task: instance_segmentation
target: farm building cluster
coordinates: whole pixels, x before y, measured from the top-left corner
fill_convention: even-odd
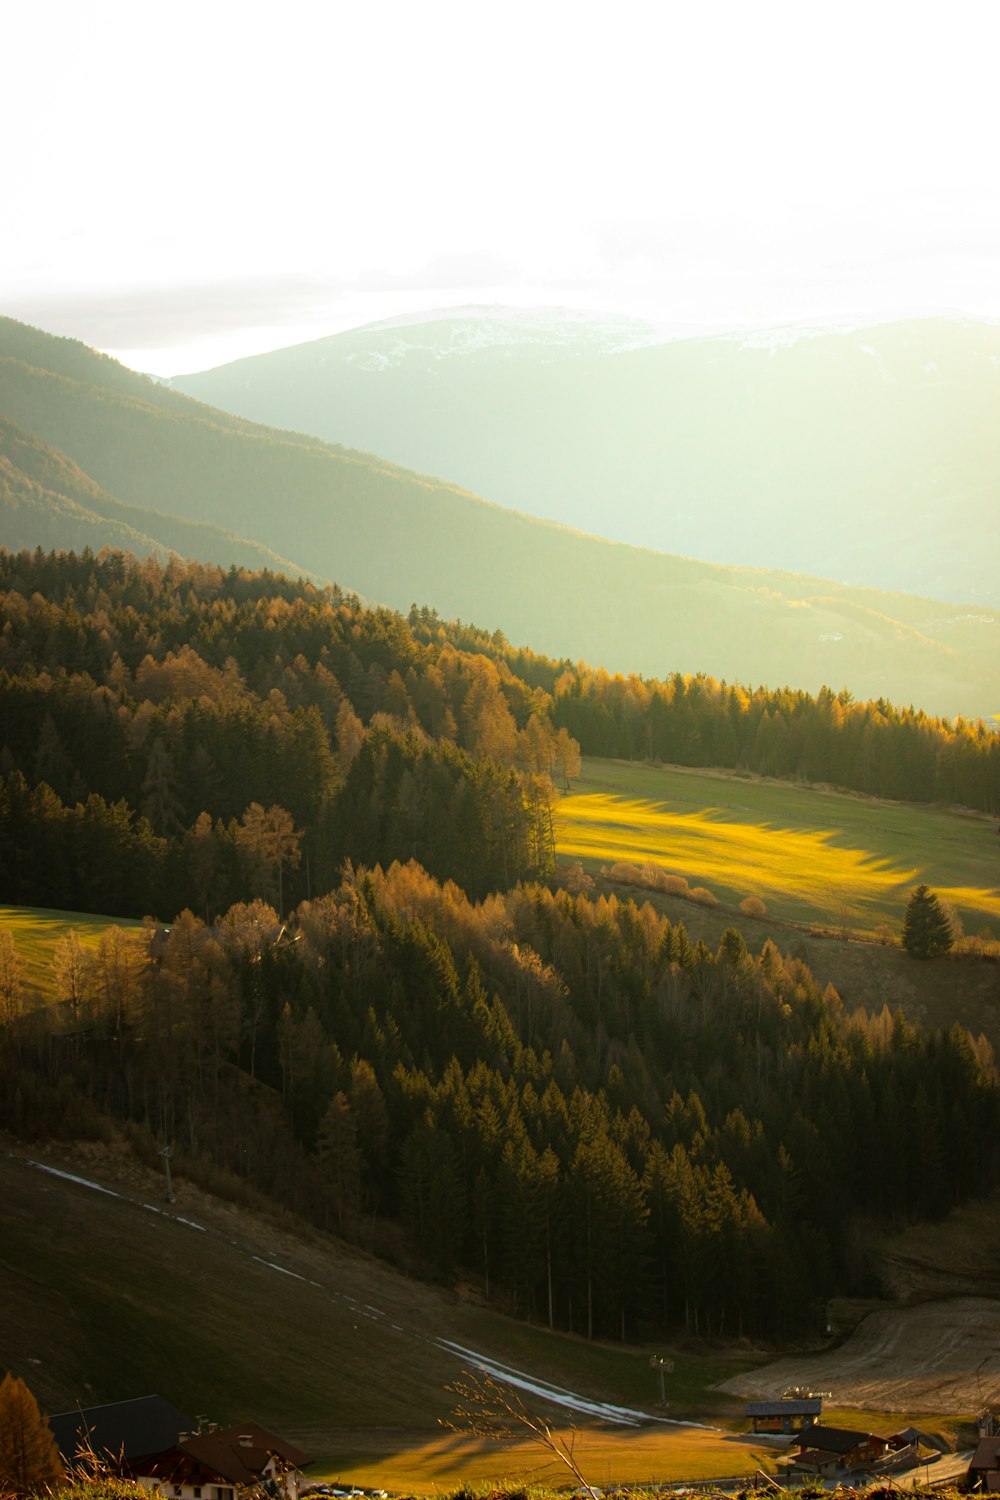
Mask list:
[[[258,1485],[277,1500],[299,1500],[302,1471],[312,1460],[294,1445],[250,1419],[226,1428],[205,1420],[193,1421],[160,1396],[152,1395],[51,1416],[48,1420],[63,1461],[69,1467],[91,1464],[134,1480],[164,1500],[236,1500],[237,1492]]]
[[[941,1453],[916,1429],[911,1427],[888,1435],[883,1435],[821,1424],[823,1395],[796,1393],[772,1400],[747,1403],[746,1414],[754,1433],[793,1438],[790,1452],[778,1460],[777,1466],[790,1482],[802,1482],[808,1479],[844,1478],[849,1475],[864,1473],[893,1474],[937,1461]]]

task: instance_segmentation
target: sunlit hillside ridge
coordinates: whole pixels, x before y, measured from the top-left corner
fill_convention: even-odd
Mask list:
[[[742,682],[789,683],[816,693],[824,683],[848,684],[857,698],[909,703],[937,712],[976,716],[1000,702],[1000,623],[974,606],[844,587],[815,578],[759,569],[728,568],[608,542],[489,504],[456,487],[317,440],[264,428],[200,405],[70,341],[58,340],[6,320],[0,324],[0,412],[73,463],[100,489],[128,504],[225,528],[310,572],[403,610],[416,598],[452,618],[473,619],[550,655],[658,677],[677,671]],[[227,566],[233,559],[234,543],[216,536],[206,556]]]

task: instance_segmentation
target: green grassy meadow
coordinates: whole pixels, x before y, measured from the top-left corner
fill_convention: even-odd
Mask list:
[[[587,758],[574,790],[559,803],[556,829],[559,858],[580,861],[592,871],[615,862],[650,863],[708,889],[726,906],[735,907],[749,895],[762,899],[770,916],[803,924],[830,925],[868,934],[884,923],[898,933],[909,892],[921,880],[955,904],[968,934],[986,930],[1000,938],[1000,844],[993,819],[940,807],[882,801],[831,790],[719,773]]]
[[[85,913],[0,905],[0,924],[11,933],[19,956],[24,964],[24,982],[30,996],[37,1001],[46,1001],[52,998],[52,961],[54,945],[72,930],[85,946],[96,949],[102,935],[109,927],[140,928],[142,924],[128,918],[113,918]]]
[[[365,1254],[285,1217],[259,1216],[206,1195],[176,1173],[177,1203],[165,1210],[162,1179],[119,1141],[38,1150],[7,1141],[0,1144],[0,1188],[5,1208],[0,1254],[0,1366],[23,1378],[49,1413],[157,1391],[186,1411],[226,1423],[252,1417],[300,1443],[316,1460],[309,1476],[420,1494],[503,1479],[565,1486],[571,1478],[532,1440],[489,1441],[449,1426],[458,1398],[451,1388],[471,1364],[436,1342],[443,1337],[538,1378],[601,1400],[658,1414],[659,1382],[646,1348],[597,1343],[514,1321],[483,1305],[469,1285],[450,1290],[409,1279]],[[716,1388],[721,1381],[767,1362],[763,1350],[688,1347],[656,1348],[675,1360],[666,1384],[668,1418],[707,1426],[667,1426],[654,1419],[630,1429],[579,1417],[525,1396],[529,1410],[544,1412],[573,1446],[584,1475],[600,1487],[742,1477],[773,1468],[779,1451],[747,1434],[743,1400]],[[827,1419],[889,1432],[911,1420],[908,1414],[838,1408]],[[115,1196],[40,1171],[25,1159],[34,1158],[114,1190]],[[955,1437],[958,1419],[921,1413],[916,1425]]]

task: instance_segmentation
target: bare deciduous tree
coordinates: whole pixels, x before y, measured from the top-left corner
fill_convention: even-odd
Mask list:
[[[527,1407],[516,1389],[488,1374],[468,1371],[457,1382],[445,1388],[458,1399],[450,1417],[441,1421],[441,1426],[497,1442],[526,1437],[537,1444],[550,1455],[550,1460],[566,1467],[593,1500],[598,1500],[598,1493],[582,1473],[575,1455],[576,1428],[572,1428],[568,1439],[544,1417]]]

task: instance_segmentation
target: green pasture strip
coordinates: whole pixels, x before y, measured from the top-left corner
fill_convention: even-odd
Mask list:
[[[478,1308],[467,1326],[465,1308],[456,1311],[454,1340],[467,1346],[477,1337],[485,1341],[470,1346],[487,1350],[499,1361],[575,1391],[652,1413],[656,1412],[660,1389],[659,1371],[650,1367],[649,1350],[633,1346],[605,1343],[512,1320],[486,1308]],[[670,1355],[675,1368],[666,1378],[666,1395],[671,1408],[684,1407],[686,1415],[711,1413],[707,1419],[718,1425],[739,1425],[743,1409],[739,1401],[714,1387],[760,1362],[758,1357],[737,1351],[691,1355],[670,1348],[656,1351]]]
[[[25,984],[28,992],[40,1001],[46,1002],[55,998],[53,990],[52,959],[55,944],[73,931],[85,946],[96,949],[102,935],[110,927],[141,928],[142,923],[133,919],[111,917],[89,913],[0,905],[0,924],[12,934],[17,952],[25,967]]]
[[[867,931],[886,923],[898,931],[909,890],[921,880],[955,904],[969,933],[1000,925],[1000,849],[994,820],[940,807],[882,801],[829,790],[707,772],[588,758],[574,790],[562,798],[557,811],[557,847],[561,860],[579,859],[592,869],[619,861],[653,865],[686,878],[691,886],[705,885],[723,904],[737,906],[745,896],[759,896],[773,916],[805,923],[823,922]]]
[[[320,1266],[314,1259],[298,1276],[279,1273],[271,1264],[289,1265],[289,1252],[280,1235],[271,1246],[265,1229],[244,1249],[224,1236],[240,1231],[241,1216],[226,1213],[221,1234],[203,1216],[201,1202],[177,1179],[176,1219],[163,1216],[163,1191],[153,1185],[133,1204],[52,1177],[0,1155],[0,1186],[7,1211],[0,1260],[0,1302],[5,1307],[4,1356],[9,1367],[28,1382],[47,1411],[69,1410],[76,1399],[93,1405],[151,1390],[165,1392],[181,1409],[225,1423],[252,1413],[267,1426],[282,1431],[337,1421],[362,1427],[383,1422],[431,1430],[448,1405],[442,1386],[460,1367],[427,1339],[393,1334],[387,1319],[372,1321],[359,1311],[380,1276],[362,1262],[333,1253],[323,1276],[330,1288],[310,1284]],[[428,1288],[411,1289],[410,1305],[434,1298]],[[332,1293],[346,1282],[352,1288],[353,1303]]]

